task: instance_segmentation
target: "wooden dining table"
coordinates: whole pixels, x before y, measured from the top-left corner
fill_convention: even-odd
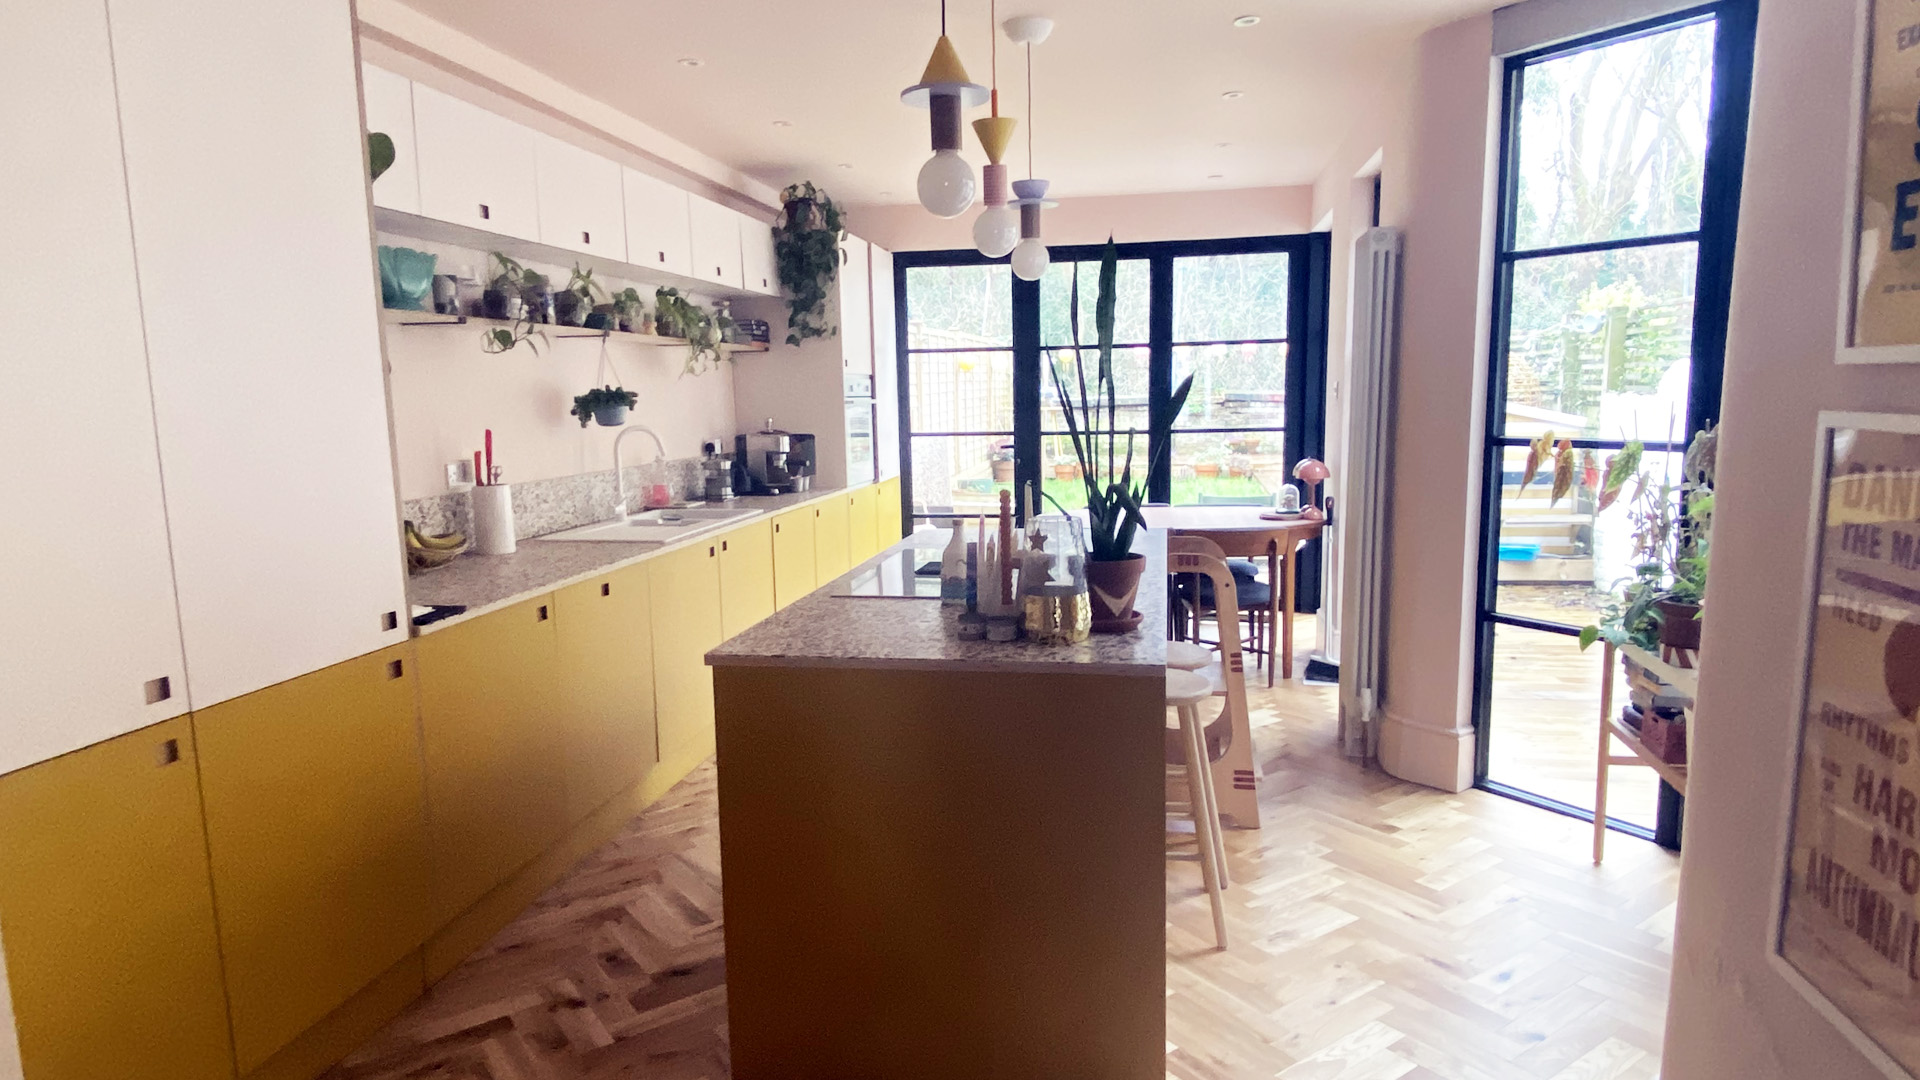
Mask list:
[[[1256,506],[1159,506],[1145,506],[1141,509],[1149,528],[1166,530],[1175,534],[1204,537],[1219,546],[1228,557],[1267,558],[1270,585],[1269,622],[1279,637],[1278,663],[1269,642],[1268,687],[1275,685],[1276,671],[1284,671],[1288,678],[1293,677],[1293,630],[1295,595],[1295,554],[1301,544],[1322,534],[1326,523],[1320,518],[1267,519],[1260,516],[1269,510]]]

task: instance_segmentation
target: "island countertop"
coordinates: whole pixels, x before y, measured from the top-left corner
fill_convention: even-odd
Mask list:
[[[959,640],[952,631],[956,610],[934,599],[844,595],[860,571],[911,547],[941,549],[947,534],[923,529],[707,653],[707,663],[713,667],[878,668],[963,671],[1143,675],[1162,675],[1166,661],[1165,534],[1142,530],[1138,547],[1148,558],[1135,608],[1144,615],[1139,630],[1120,635],[1096,634],[1075,646]]]

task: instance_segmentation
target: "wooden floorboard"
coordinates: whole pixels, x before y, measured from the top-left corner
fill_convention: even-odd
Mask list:
[[[1485,793],[1445,794],[1406,784],[1340,756],[1335,739],[1333,689],[1297,685],[1250,689],[1265,829],[1229,832],[1231,950],[1216,953],[1197,862],[1168,860],[1168,1076],[1188,1080],[1271,1077],[1293,1080],[1646,1080],[1657,1077],[1679,860],[1651,845],[1616,835],[1603,868],[1589,864],[1589,826]],[[328,1080],[718,1080],[729,1076],[714,767],[709,763],[633,822],[387,1028],[326,1075]],[[1170,851],[1191,850],[1191,833],[1169,832]]]

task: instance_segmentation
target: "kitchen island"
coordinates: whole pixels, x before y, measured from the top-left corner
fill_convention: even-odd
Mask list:
[[[1164,538],[1151,533],[1141,631],[1058,647],[956,641],[938,600],[847,596],[860,567],[709,652],[716,702],[729,1017],[733,1075],[742,1078],[959,1077],[1146,1078],[1164,1076],[1163,625]],[[866,564],[940,544],[921,533]]]

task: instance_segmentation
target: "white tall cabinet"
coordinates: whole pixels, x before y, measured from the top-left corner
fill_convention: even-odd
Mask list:
[[[197,0],[188,19],[174,0],[112,0],[110,15],[128,187],[191,702],[198,709],[405,639],[409,624],[399,539],[354,51],[349,0]],[[87,527],[112,527],[113,506],[102,503]]]
[[[894,258],[892,252],[877,245],[869,245],[870,265],[868,297],[871,311],[871,345],[876,413],[875,432],[875,451],[878,478],[886,479],[900,474],[900,426],[897,333],[897,311],[894,292]]]
[[[101,3],[0,4],[0,69],[8,73],[9,99],[0,112],[0,216],[0,250],[22,268],[10,290],[22,313],[0,354],[0,492],[0,692],[0,774],[172,717],[187,705],[127,202],[105,5]],[[3,1025],[0,1041],[11,1042],[11,1026]]]
[[[395,145],[395,161],[373,185],[373,198],[377,206],[414,214],[421,214],[417,146],[413,113],[412,82],[405,77],[370,65],[362,65],[362,73],[366,131],[387,134]]]
[[[437,219],[524,240],[540,241],[535,132],[519,124],[423,84],[414,83],[412,97],[418,160],[420,214]],[[336,0],[324,0],[321,7],[331,7]]]

